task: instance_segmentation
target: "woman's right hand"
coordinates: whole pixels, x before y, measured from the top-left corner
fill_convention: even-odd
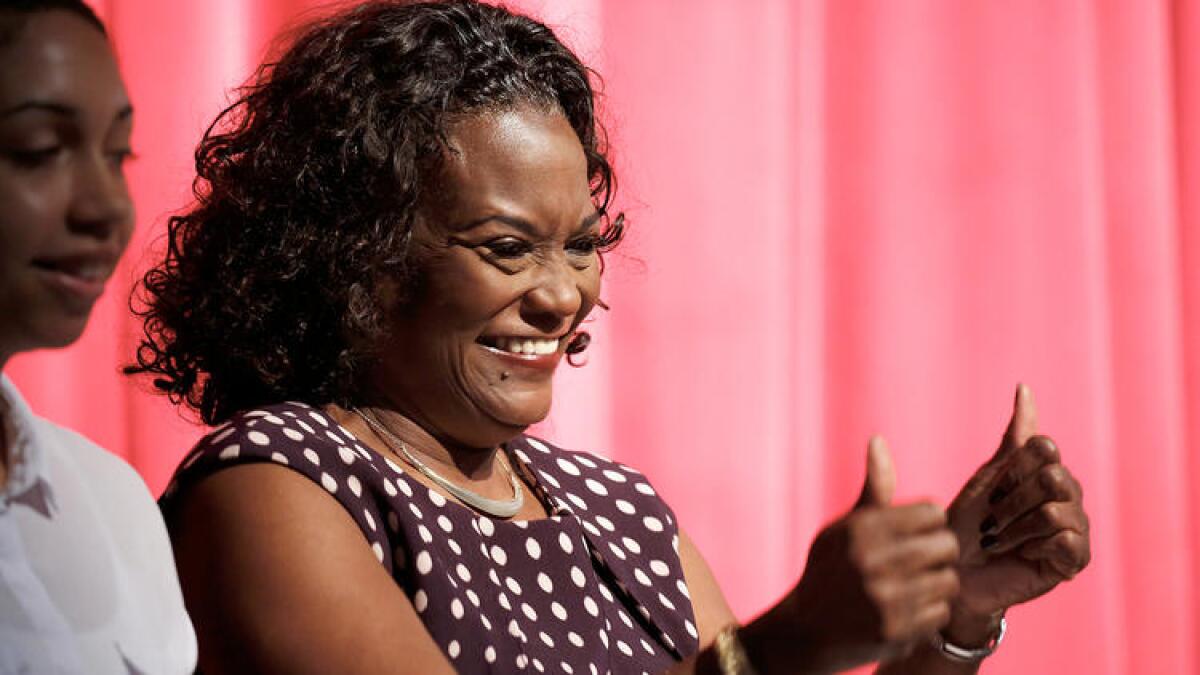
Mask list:
[[[958,592],[959,580],[955,567],[960,553],[957,538],[947,526],[945,510],[930,502],[892,505],[895,477],[892,461],[882,438],[876,437],[869,443],[866,478],[860,499],[848,513],[822,530],[814,540],[802,580],[777,608],[795,626],[796,647],[804,653],[804,663],[817,672],[840,670],[899,655],[946,624],[950,615],[950,602]]]

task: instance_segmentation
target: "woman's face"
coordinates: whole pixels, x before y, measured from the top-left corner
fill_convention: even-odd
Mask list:
[[[18,351],[67,345],[81,334],[91,309],[130,238],[133,211],[121,166],[129,153],[131,107],[105,36],[81,18],[61,10],[27,15],[16,40],[0,48],[0,318],[0,361]],[[0,20],[14,20],[1,13]]]
[[[467,116],[452,127],[445,168],[430,190],[414,229],[413,254],[417,272],[414,296],[393,316],[376,383],[393,405],[444,444],[478,448],[492,447],[547,416],[551,402],[551,380],[572,332],[590,312],[600,292],[599,219],[590,195],[585,156],[577,136],[561,114],[525,107]]]

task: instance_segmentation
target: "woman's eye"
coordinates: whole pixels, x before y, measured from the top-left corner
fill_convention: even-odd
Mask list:
[[[509,238],[504,238],[486,242],[483,246],[490,255],[496,258],[505,259],[514,259],[519,258],[527,254],[531,251],[531,247],[525,242],[517,239]]]
[[[62,148],[58,145],[49,147],[27,150],[9,150],[4,153],[11,159],[11,161],[19,167],[32,169],[41,167],[49,163],[58,155]]]
[[[600,245],[600,238],[595,235],[587,235],[570,241],[567,246],[567,250],[576,255],[589,255],[597,251]]]

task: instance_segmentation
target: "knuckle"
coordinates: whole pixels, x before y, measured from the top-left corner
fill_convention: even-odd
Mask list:
[[[1058,463],[1060,455],[1057,445],[1050,437],[1044,435],[1037,435],[1030,439],[1028,445],[1034,452],[1036,457],[1046,463]]]
[[[1047,525],[1053,526],[1060,525],[1064,520],[1061,505],[1057,502],[1045,502],[1038,507],[1038,517]]]

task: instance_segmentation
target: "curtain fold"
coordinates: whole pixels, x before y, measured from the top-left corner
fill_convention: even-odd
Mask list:
[[[944,502],[998,444],[1018,380],[1033,386],[1043,424],[1082,483],[1093,524],[1094,563],[1077,579],[1010,615],[1011,634],[986,669],[990,673],[1069,672],[1154,675],[1200,673],[1200,456],[1200,195],[1200,9],[1194,1],[1084,0],[962,3],[950,0],[754,1],[528,0],[512,4],[552,23],[605,78],[603,106],[621,181],[617,203],[630,216],[630,238],[609,260],[604,296],[613,309],[588,325],[596,339],[586,367],[560,375],[555,410],[539,431],[568,445],[599,451],[646,471],[708,559],[738,615],[749,620],[796,583],[812,535],[848,508],[861,486],[866,441],[873,432],[887,436],[899,471],[898,500],[929,498]],[[180,456],[202,431],[120,373],[141,330],[126,309],[133,278],[158,255],[165,217],[187,203],[194,145],[233,87],[247,80],[276,32],[320,11],[316,2],[106,0],[94,4],[109,21],[136,108],[136,162],[129,172],[140,217],[136,239],[82,341],[68,350],[19,356],[7,370],[37,410],[90,436],[133,462],[154,490],[161,490]]]

